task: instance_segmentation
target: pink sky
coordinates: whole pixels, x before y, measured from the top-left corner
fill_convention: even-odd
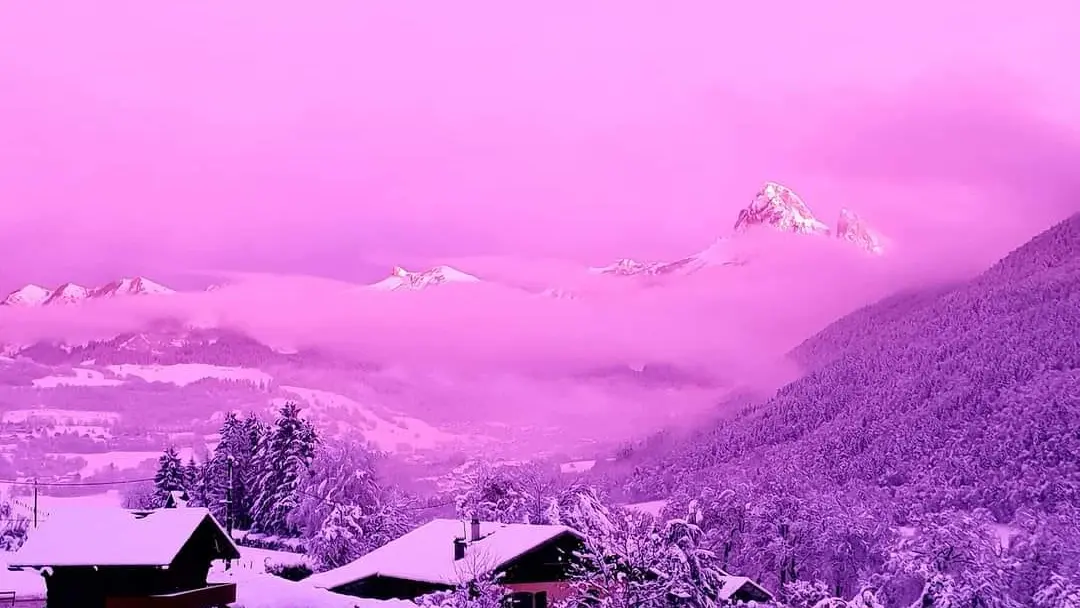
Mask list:
[[[8,261],[0,270],[0,288],[29,282],[100,281],[121,273],[160,276],[204,268],[313,273],[353,280],[373,278],[390,264],[446,259],[555,257],[596,264],[621,256],[674,256],[698,250],[727,229],[765,178],[789,183],[831,224],[841,206],[852,206],[902,243],[904,252],[974,254],[980,262],[1010,248],[1077,205],[1079,85],[1068,64],[1080,55],[1076,2],[945,2],[925,0],[889,4],[850,0],[723,2],[254,2],[71,2],[7,2],[0,9],[0,223]]]

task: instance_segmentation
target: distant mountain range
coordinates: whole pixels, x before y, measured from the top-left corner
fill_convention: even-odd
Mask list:
[[[790,189],[775,182],[767,182],[757,194],[749,206],[740,211],[734,225],[734,234],[740,234],[759,227],[767,227],[788,233],[838,238],[851,243],[872,254],[879,255],[884,253],[881,237],[860,218],[848,209],[841,209],[836,229],[832,229],[817,218],[803,200]],[[727,245],[731,237],[718,239],[706,249],[675,261],[642,261],[625,258],[607,266],[590,269],[593,273],[620,276],[652,276],[678,274],[689,274],[708,267],[730,266],[745,263],[729,253]]]
[[[871,254],[880,255],[884,253],[881,237],[854,213],[842,208],[835,230],[818,219],[802,199],[788,188],[775,182],[767,182],[756,195],[750,205],[740,211],[734,226],[735,235],[760,227],[767,227],[789,233],[830,237],[846,241]],[[120,279],[97,288],[88,288],[69,282],[52,290],[32,283],[10,293],[0,305],[28,307],[75,304],[86,301],[138,295],[166,295],[177,293],[172,289],[142,277]],[[733,236],[719,238],[704,250],[674,261],[642,261],[625,258],[606,266],[588,269],[595,274],[618,276],[656,276],[689,274],[705,268],[740,265],[744,263],[731,254],[728,245]],[[481,278],[450,266],[440,265],[423,271],[411,271],[399,266],[394,267],[388,277],[362,288],[379,291],[418,291],[449,284],[475,284],[484,282]],[[559,299],[576,299],[577,295],[558,287],[551,287],[535,295]]]
[[[175,293],[172,289],[142,277],[133,278],[123,278],[97,287],[89,288],[73,283],[66,283],[58,287],[51,289],[34,284],[27,285],[8,294],[2,302],[5,306],[38,306],[74,304],[89,300],[97,300],[128,296],[167,295]]]

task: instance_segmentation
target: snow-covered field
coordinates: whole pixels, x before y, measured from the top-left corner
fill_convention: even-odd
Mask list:
[[[110,507],[120,508],[122,503],[122,496],[120,490],[111,490],[106,492],[84,496],[62,497],[39,494],[38,501],[38,509],[39,521],[43,521],[56,512],[67,509]],[[31,520],[33,516],[32,498],[23,496],[18,497],[7,497],[6,500],[12,505],[13,515]]]
[[[136,377],[148,382],[160,382],[183,386],[205,379],[230,380],[250,383],[258,386],[269,385],[273,380],[272,376],[258,369],[251,368],[222,366],[207,364],[190,363],[186,364],[158,365],[120,364],[105,367],[111,377],[107,377],[103,371],[78,367],[71,370],[72,375],[52,375],[32,380],[34,388],[54,388],[62,386],[76,386],[99,387],[118,386],[125,384],[125,378]]]
[[[32,381],[33,386],[37,388],[55,388],[59,386],[115,386],[122,385],[125,381],[114,378],[108,378],[100,371],[81,368],[72,368],[73,376],[60,376],[56,375],[39,378]]]
[[[231,380],[251,383],[257,385],[269,385],[273,379],[269,374],[255,368],[232,367],[191,363],[189,364],[159,365],[148,365],[126,364],[107,366],[109,371],[121,377],[131,376],[140,378],[148,382],[160,382],[183,386],[205,379]]]
[[[405,444],[413,450],[433,449],[460,440],[459,436],[440,430],[421,420],[409,417],[390,415],[382,415],[352,399],[336,393],[303,387],[281,386],[282,390],[296,397],[310,408],[306,415],[324,429],[331,429],[336,426],[338,431],[343,433],[358,432],[368,441],[374,443],[379,449],[392,452],[400,451]],[[280,399],[273,404],[275,408],[286,400]]]
[[[121,470],[137,468],[140,464],[149,460],[156,462],[163,452],[159,451],[119,451],[89,454],[85,453],[60,453],[54,455],[69,458],[81,458],[87,463],[77,472],[84,477],[105,469],[112,465]],[[178,448],[182,461],[186,463],[194,452],[191,447]]]
[[[83,411],[42,408],[9,410],[0,414],[0,422],[10,424],[20,424],[35,421],[54,424],[58,426],[70,425],[79,426],[93,426],[114,424],[121,418],[117,412],[97,411]]]
[[[579,461],[574,461],[560,464],[560,472],[567,474],[582,473],[589,471],[596,465],[597,460],[583,460]]]

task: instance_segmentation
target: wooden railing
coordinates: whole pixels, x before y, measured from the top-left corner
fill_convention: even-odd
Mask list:
[[[232,583],[210,584],[203,588],[168,594],[138,597],[109,597],[106,601],[106,608],[225,608],[230,604],[236,601],[236,585]]]

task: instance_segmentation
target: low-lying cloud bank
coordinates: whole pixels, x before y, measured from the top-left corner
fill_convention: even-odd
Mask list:
[[[381,292],[331,280],[297,276],[252,276],[216,291],[84,303],[79,306],[0,310],[0,337],[21,344],[41,338],[90,339],[133,329],[162,316],[182,318],[192,322],[241,329],[269,343],[292,348],[323,347],[346,349],[374,362],[471,369],[538,368],[586,369],[613,364],[665,363],[707,369],[743,369],[748,376],[833,319],[872,300],[927,277],[912,275],[903,259],[869,256],[838,240],[760,230],[727,241],[732,258],[746,261],[744,265],[712,267],[688,276],[673,276],[649,284],[633,278],[588,275],[584,268],[565,279],[578,297],[562,300],[489,280],[475,284],[449,284],[421,291]]]

